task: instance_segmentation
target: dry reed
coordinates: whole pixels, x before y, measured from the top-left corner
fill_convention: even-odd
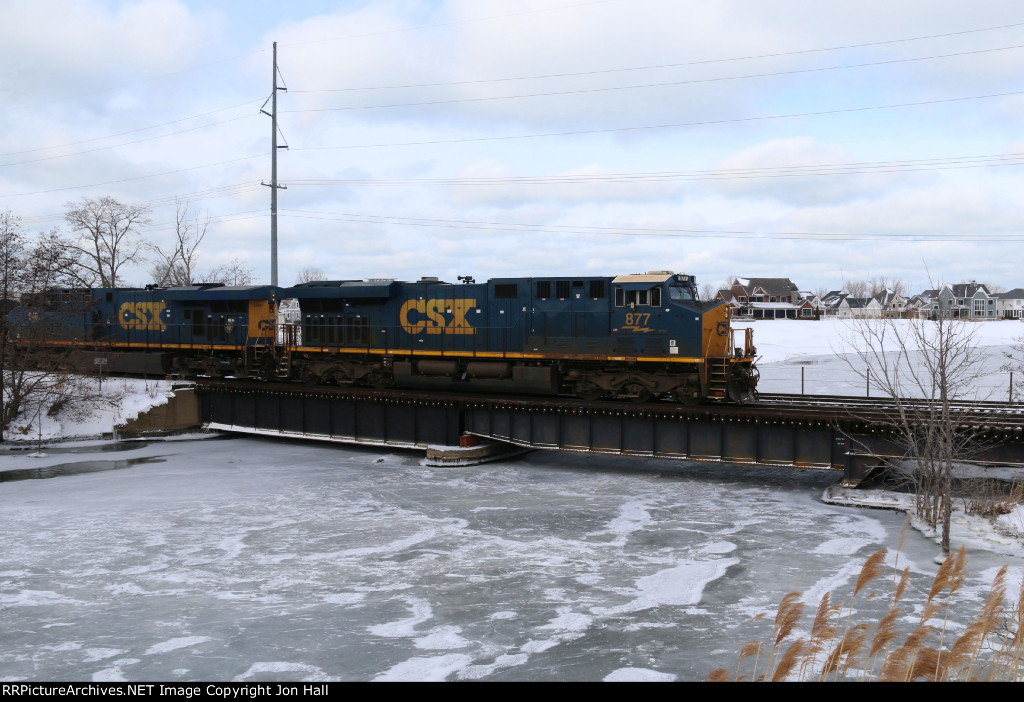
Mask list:
[[[876,625],[865,622],[854,623],[854,599],[884,572],[887,552],[883,549],[871,555],[862,566],[849,601],[834,605],[829,592],[820,599],[809,634],[799,628],[805,605],[799,592],[786,593],[777,610],[769,644],[751,640],[742,648],[734,673],[720,667],[707,676],[707,681],[864,680],[891,681],[1016,681],[1024,679],[1024,581],[1016,600],[1007,604],[1007,567],[1003,567],[994,578],[981,609],[950,645],[945,642],[953,600],[967,578],[966,552],[962,547],[959,552],[946,558],[935,575],[916,624],[908,631],[900,629],[907,613],[901,603],[909,584],[910,567],[898,571],[899,551],[895,557],[887,609]]]

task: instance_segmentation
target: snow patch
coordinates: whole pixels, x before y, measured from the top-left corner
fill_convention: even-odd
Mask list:
[[[647,669],[630,667],[618,669],[609,674],[603,678],[603,682],[674,682],[677,678],[676,674],[664,673]]]
[[[443,682],[452,674],[467,666],[472,660],[471,656],[460,654],[451,654],[437,657],[416,657],[400,663],[372,679],[379,682]]]
[[[190,637],[181,637],[168,640],[154,645],[145,651],[143,655],[150,655],[162,653],[197,645],[204,642],[212,640],[211,637],[201,636],[192,636]]]

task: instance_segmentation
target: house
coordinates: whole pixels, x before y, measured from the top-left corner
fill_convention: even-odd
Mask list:
[[[938,294],[938,290],[926,290],[921,293],[914,295],[906,302],[904,315],[908,318],[928,317]]]
[[[813,302],[801,297],[798,287],[788,278],[735,278],[729,290],[720,290],[716,297],[731,304],[735,315],[757,319],[813,318],[815,308]]]
[[[878,318],[882,317],[882,306],[876,298],[857,298],[845,296],[837,308],[837,316],[842,319],[865,318]]]
[[[995,293],[997,318],[1005,319],[1024,319],[1024,289],[1017,288],[1013,290],[1001,293]]]
[[[837,315],[840,303],[850,294],[840,290],[833,290],[824,295],[821,300],[823,311],[826,316],[832,316]]]
[[[988,320],[998,318],[997,307],[997,299],[986,286],[973,281],[969,283],[945,284],[936,291],[927,291],[921,294],[936,293],[929,297],[929,302],[920,308],[920,314],[933,318],[941,314],[945,317],[975,320]]]
[[[996,319],[996,299],[985,285],[972,281],[968,283],[963,283],[950,286],[957,303],[957,308],[963,311],[960,316],[965,316],[973,320]]]
[[[882,316],[892,318],[899,318],[903,317],[907,302],[905,298],[896,291],[889,289],[885,289],[875,294],[872,299],[876,301]]]

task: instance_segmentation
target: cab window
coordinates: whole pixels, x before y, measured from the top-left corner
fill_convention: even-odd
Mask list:
[[[687,301],[695,299],[690,288],[682,286],[673,285],[669,287],[670,299],[674,301]]]

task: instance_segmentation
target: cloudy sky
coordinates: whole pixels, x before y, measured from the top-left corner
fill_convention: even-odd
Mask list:
[[[277,41],[281,81],[279,179],[280,282],[291,285],[300,269],[313,266],[338,279],[442,277],[617,274],[671,268],[716,284],[732,276],[789,277],[803,289],[838,288],[843,280],[884,276],[920,289],[935,281],[982,280],[1009,288],[1024,286],[1018,255],[1024,235],[1024,84],[1019,77],[1024,51],[1024,10],[1011,0],[862,0],[856,3],[785,0],[378,0],[368,2],[9,0],[0,30],[0,209],[10,209],[31,233],[61,225],[66,203],[105,196],[153,207],[145,237],[159,244],[172,234],[176,199],[211,221],[200,268],[240,258],[261,282],[269,282],[270,120],[259,112],[271,92],[272,44]],[[146,266],[129,271],[125,283],[148,283]]]

